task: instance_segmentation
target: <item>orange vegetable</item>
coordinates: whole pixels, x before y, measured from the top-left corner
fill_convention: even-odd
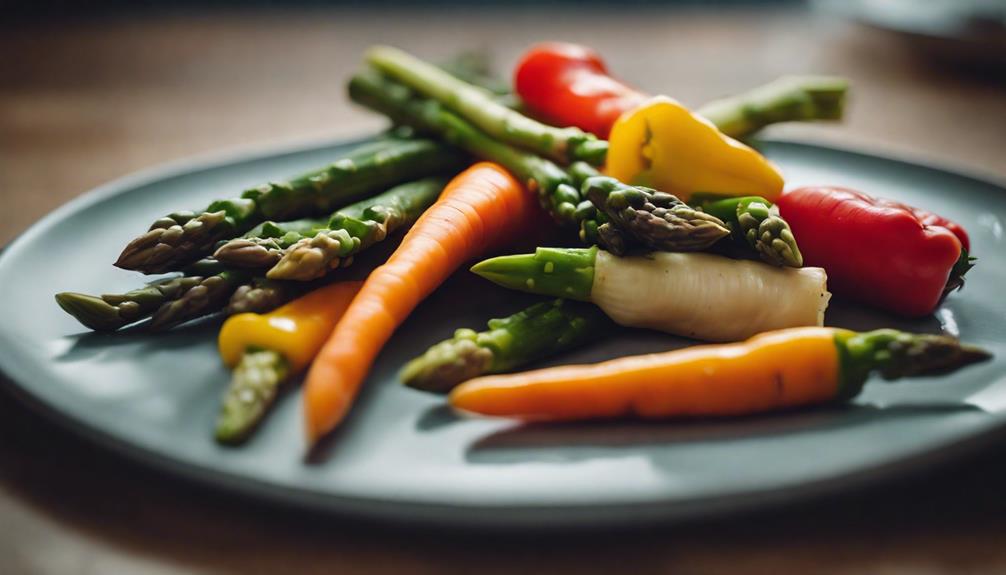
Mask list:
[[[740,415],[848,398],[858,394],[871,371],[878,370],[886,379],[946,372],[990,357],[988,353],[945,336],[906,333],[888,329],[859,333],[836,328],[802,327],[763,333],[741,343],[700,346],[662,353],[625,357],[593,365],[564,366],[516,374],[479,377],[461,384],[450,395],[451,406],[480,414],[531,419],[569,420],[631,416],[649,418]]]
[[[248,349],[253,348],[275,351],[281,354],[288,363],[291,373],[298,373],[307,367],[362,285],[361,281],[346,281],[333,283],[313,291],[266,314],[244,313],[232,316],[222,326],[218,339],[219,352],[224,363],[232,369],[236,366]]]
[[[473,166],[453,179],[433,206],[422,215],[387,262],[372,273],[326,342],[309,371],[305,385],[304,408],[307,437],[311,443],[337,426],[346,413],[380,350],[413,309],[463,263],[521,237],[544,221],[534,197],[504,169],[495,164],[482,162]]]

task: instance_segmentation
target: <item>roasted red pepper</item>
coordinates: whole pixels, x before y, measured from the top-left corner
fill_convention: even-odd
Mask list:
[[[968,235],[959,225],[929,212],[893,201],[874,198],[854,190],[835,187],[804,187],[785,192],[777,202],[781,215],[789,223],[803,253],[805,265],[823,267],[828,275],[828,287],[834,293],[911,317],[923,316],[932,312],[947,293],[963,285],[963,275],[970,267]]]
[[[613,124],[623,112],[635,108],[649,97],[610,76],[604,63],[596,52],[581,45],[549,42],[536,45],[526,53],[516,68],[514,82],[517,93],[527,106],[544,120],[559,126],[575,126],[606,139]]]

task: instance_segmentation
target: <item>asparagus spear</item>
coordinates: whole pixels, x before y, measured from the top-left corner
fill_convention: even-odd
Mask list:
[[[434,345],[422,355],[410,361],[403,369],[400,376],[405,385],[421,390],[445,393],[461,382],[480,375],[507,372],[536,360],[577,347],[610,332],[614,325],[600,309],[592,305],[559,299],[547,302],[540,302],[506,318],[488,320],[488,331],[479,332],[469,329],[458,329],[453,337]]]
[[[842,118],[845,98],[848,88],[848,82],[845,78],[824,76],[788,76],[739,95],[710,102],[696,111],[709,120],[722,132],[736,138],[744,138],[771,124],[792,121],[837,120]]]
[[[211,259],[204,259],[190,266],[183,272],[187,275],[155,280],[142,287],[120,294],[107,294],[96,296],[71,292],[63,292],[56,294],[55,298],[60,307],[90,329],[97,331],[113,331],[132,323],[139,321],[150,315],[166,302],[180,298],[191,289],[199,285],[206,277],[215,275],[226,269],[218,261]]]
[[[462,118],[446,109],[436,101],[419,97],[410,89],[370,69],[353,76],[348,86],[349,94],[354,101],[389,116],[393,121],[412,126],[421,131],[435,133],[449,142],[477,156],[500,164],[538,193],[543,206],[560,224],[585,229],[583,222],[592,219],[596,213],[592,205],[581,197],[568,173],[550,160],[516,149],[490,137]],[[585,242],[592,243],[595,238],[580,236]],[[595,224],[586,228],[597,230]]]
[[[583,160],[596,165],[603,163],[607,148],[607,143],[577,128],[559,128],[547,125],[527,117],[498,102],[490,91],[470,84],[428,63],[400,50],[385,46],[375,46],[367,52],[366,59],[369,64],[426,97],[437,101],[493,138],[520,147],[562,163]]]
[[[321,277],[330,269],[350,262],[353,255],[384,239],[395,231],[409,226],[434,202],[446,183],[443,178],[429,178],[397,186],[378,196],[353,204],[334,213],[326,226],[311,229],[306,232],[288,232],[278,237],[229,241],[214,254],[224,262],[236,257],[247,263],[272,266],[267,276],[272,279],[294,279],[303,281]]]
[[[537,122],[493,100],[492,92],[472,85],[398,49],[377,45],[366,54],[367,62],[389,76],[427,97],[438,101],[494,138],[551,158],[563,164],[582,159],[594,165],[603,164],[607,151],[607,142],[598,140],[576,128],[558,128]],[[697,112],[708,119],[724,133],[736,138],[746,137],[771,124],[780,122],[818,120],[839,120],[842,116],[848,83],[844,78],[823,76],[789,76],[733,97],[714,101],[700,108]]]
[[[650,249],[674,251],[697,251],[707,248],[731,232],[717,216],[692,208],[672,195],[648,188],[626,185],[613,178],[602,176],[593,176],[584,181],[583,189],[590,201],[607,216],[612,223]],[[604,244],[615,253],[624,253],[624,244],[609,239]]]
[[[590,201],[585,199],[578,188],[586,179],[599,173],[583,161],[575,163],[567,170],[546,159],[519,150],[491,138],[435,101],[417,97],[410,89],[370,70],[354,75],[349,84],[350,97],[355,101],[385,114],[398,122],[408,124],[422,131],[437,133],[451,143],[475,155],[501,164],[532,190],[537,192],[544,208],[562,225],[578,228],[581,241],[587,244],[598,243],[598,230],[607,220]],[[672,229],[679,221],[650,219],[649,226],[669,228],[652,234],[669,238],[658,249],[674,249],[672,238],[681,238],[688,247],[692,242],[688,232],[678,233]]]
[[[305,282],[287,282],[270,280],[263,277],[255,277],[249,282],[238,286],[231,297],[225,310],[226,315],[232,315],[240,313],[266,313],[319,286],[318,284]]]
[[[241,237],[223,242],[213,254],[214,258],[231,267],[257,269],[267,269],[277,262],[283,249],[304,236],[310,236],[327,226],[329,218],[306,218],[289,222],[263,222]]]
[[[370,200],[360,202],[334,215],[327,229],[312,237],[305,237],[293,244],[286,254],[263,279],[250,270],[229,269],[205,278],[180,296],[161,305],[154,314],[149,326],[153,330],[163,330],[226,308],[231,314],[246,311],[267,311],[318,285],[310,284],[294,287],[277,279],[296,279],[302,282],[323,277],[333,267],[350,265],[354,255],[378,242],[382,241],[393,231],[411,225],[428,206],[433,203],[445,184],[444,178],[428,178],[398,186]],[[286,230],[282,237],[291,237],[299,233],[298,229],[317,229],[312,222],[298,221],[287,227],[290,222],[271,224],[281,231]]]
[[[697,194],[690,199],[691,203],[707,213],[715,216],[725,222],[731,229],[733,239],[753,249],[764,262],[779,266],[802,267],[803,259],[794,236],[788,224],[768,200],[755,196],[727,198],[713,195]]]
[[[245,191],[239,198],[216,201],[200,212],[178,212],[156,220],[148,232],[132,241],[123,251],[115,265],[122,268],[151,273],[171,271],[206,254],[218,241],[236,236],[267,219],[284,220],[316,213],[324,213],[378,189],[406,180],[459,167],[463,158],[452,149],[430,140],[389,137],[359,147],[327,166],[285,182],[271,183]]]
[[[216,426],[216,439],[222,443],[235,444],[242,442],[251,434],[275,400],[280,385],[289,375],[289,366],[282,354],[272,350],[256,350],[245,353],[233,371],[231,383],[225,394]]]
[[[220,299],[232,295],[226,291],[242,291],[242,296],[235,308],[260,309],[276,302],[283,303],[285,296],[275,289],[265,291],[261,289],[248,293],[254,287],[252,283],[242,286],[239,280],[250,280],[252,276],[246,273],[236,273],[219,276],[234,267],[214,258],[205,258],[182,269],[182,276],[155,280],[140,288],[120,294],[106,294],[99,297],[71,292],[56,293],[57,303],[85,326],[96,331],[113,331],[157,313],[161,319],[149,326],[157,330],[217,311],[224,306]],[[324,227],[328,221],[324,219],[304,219],[285,222],[265,222],[246,233],[242,238],[249,240],[262,236],[275,237]],[[200,288],[185,300],[185,305],[167,305],[180,300],[193,288]],[[210,294],[215,297],[208,298],[202,297]]]
[[[162,304],[153,315],[148,328],[154,331],[162,331],[191,320],[211,314],[224,308],[238,287],[252,280],[252,275],[249,271],[229,269],[215,275],[203,278],[194,286],[176,298]]]

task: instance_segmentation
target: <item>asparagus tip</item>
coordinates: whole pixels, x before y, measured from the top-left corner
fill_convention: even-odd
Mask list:
[[[289,367],[282,354],[271,350],[260,350],[245,353],[233,372],[231,384],[225,393],[215,429],[215,437],[218,442],[230,445],[237,445],[246,440],[261,421],[276,398],[279,385],[289,376]]]
[[[150,331],[161,331],[213,312],[224,306],[236,287],[225,273],[203,279],[199,284],[187,290],[179,299],[162,304],[154,314],[149,325]]]
[[[881,347],[877,355],[882,364],[880,370],[883,377],[887,379],[895,379],[903,377],[946,374],[969,365],[989,360],[994,356],[988,351],[977,346],[960,342],[957,338],[944,335],[920,334],[896,334],[887,345]],[[867,334],[884,334],[888,330],[878,330]]]
[[[533,254],[516,254],[490,258],[477,263],[470,268],[471,272],[496,284],[513,289],[524,290],[529,267],[533,266],[534,258]]]
[[[423,355],[412,360],[405,365],[399,375],[403,384],[410,388],[437,393],[446,393],[462,382],[485,373],[493,361],[493,352],[489,349],[480,346],[472,339],[476,333],[467,329],[455,337],[430,347]]]
[[[120,316],[117,308],[98,297],[85,294],[70,292],[55,293],[56,302],[61,308],[80,322],[84,326],[95,331],[114,331],[124,326],[127,322]]]
[[[345,251],[343,241],[336,237],[338,229],[328,233],[322,232],[310,238],[305,238],[292,245],[278,262],[267,272],[266,277],[272,279],[307,281],[322,277],[331,269],[338,267],[341,260],[339,255]]]
[[[158,220],[150,230],[130,242],[120,254],[114,265],[123,269],[139,271],[146,273],[161,273],[170,271],[179,265],[197,257],[210,248],[217,237],[213,232],[225,221],[226,215],[224,211],[203,213],[180,224],[169,218]]]
[[[237,267],[258,268],[264,268],[273,266],[281,259],[277,252],[248,239],[240,238],[229,241],[216,250],[214,257],[223,263]]]

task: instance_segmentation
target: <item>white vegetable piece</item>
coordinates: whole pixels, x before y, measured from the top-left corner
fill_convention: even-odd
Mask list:
[[[740,341],[764,331],[801,326],[821,326],[831,295],[826,286],[827,276],[823,268],[778,268],[759,262],[733,259],[702,253],[675,253],[659,252],[635,257],[617,257],[600,250],[596,258],[591,300],[620,325],[653,329],[705,341]]]

